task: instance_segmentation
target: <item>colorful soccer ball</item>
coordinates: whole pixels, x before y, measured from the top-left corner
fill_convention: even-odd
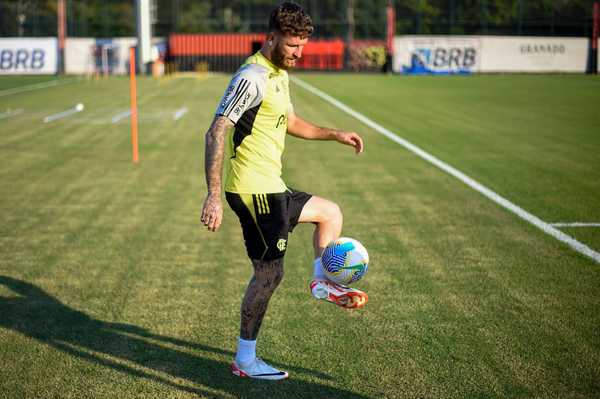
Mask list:
[[[327,245],[321,257],[322,265],[324,272],[329,280],[342,285],[348,285],[361,279],[366,272],[368,267],[369,258],[367,250],[361,243],[354,239],[346,237],[340,237]]]

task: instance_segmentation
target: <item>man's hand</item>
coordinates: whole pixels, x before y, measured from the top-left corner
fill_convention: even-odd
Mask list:
[[[223,213],[223,208],[221,198],[219,194],[211,194],[209,193],[206,198],[204,202],[201,218],[201,222],[211,231],[216,231],[220,226],[222,221]]]
[[[362,152],[364,147],[362,139],[357,133],[353,132],[335,131],[335,139],[340,143],[345,144],[351,146],[355,148],[355,152],[358,154]]]

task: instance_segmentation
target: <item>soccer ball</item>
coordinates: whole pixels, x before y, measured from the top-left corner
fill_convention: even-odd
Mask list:
[[[368,267],[369,258],[368,253],[364,246],[358,241],[354,239],[346,237],[340,237],[327,245],[321,257],[321,261],[324,272],[328,279],[338,284],[344,285],[348,285],[361,279],[366,272]]]

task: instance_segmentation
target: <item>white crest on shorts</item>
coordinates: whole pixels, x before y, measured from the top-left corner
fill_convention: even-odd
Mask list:
[[[280,238],[277,243],[277,247],[282,253],[286,248],[286,239]]]

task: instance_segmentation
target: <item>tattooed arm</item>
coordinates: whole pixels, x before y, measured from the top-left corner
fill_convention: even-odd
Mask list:
[[[224,116],[216,116],[205,136],[205,173],[208,193],[204,202],[201,219],[202,223],[211,231],[216,231],[219,227],[221,223],[223,214],[223,207],[221,199],[222,181],[222,170],[224,154],[224,143],[226,134],[229,128],[233,126],[233,122]]]

